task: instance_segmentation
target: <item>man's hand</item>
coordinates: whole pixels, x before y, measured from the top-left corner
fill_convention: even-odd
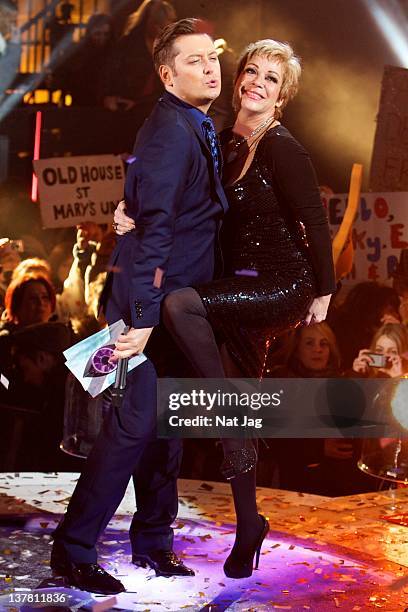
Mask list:
[[[147,328],[137,329],[131,328],[126,335],[122,334],[119,337],[116,343],[116,349],[113,354],[115,358],[129,358],[139,354],[144,350],[153,328]]]
[[[126,209],[126,205],[124,200],[121,200],[118,205],[115,211],[114,216],[114,224],[113,224],[115,231],[118,235],[123,235],[135,229],[135,224],[132,218],[128,217],[125,213]]]
[[[307,325],[321,322],[325,320],[331,297],[331,294],[328,295],[316,297],[313,301],[310,307],[305,321],[306,321]]]

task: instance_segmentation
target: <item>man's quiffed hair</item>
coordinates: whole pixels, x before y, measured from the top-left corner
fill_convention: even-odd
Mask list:
[[[196,18],[185,18],[166,26],[154,42],[153,53],[153,61],[156,72],[159,72],[160,65],[167,65],[174,69],[174,60],[177,54],[174,48],[174,43],[176,39],[184,35],[199,34],[206,34],[205,22]]]

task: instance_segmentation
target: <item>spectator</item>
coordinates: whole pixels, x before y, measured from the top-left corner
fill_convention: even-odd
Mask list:
[[[21,234],[21,239],[23,251],[24,258],[38,257],[43,259],[47,257],[47,251],[42,241],[42,236],[41,229],[38,233],[38,237],[34,236],[35,229],[32,225],[30,230],[27,231],[31,233],[25,233]]]
[[[12,346],[13,357],[20,374],[19,378],[24,384],[37,389],[44,389],[51,383],[50,375],[58,366],[64,364],[62,352],[68,348],[72,340],[72,336],[68,327],[58,322],[47,322],[30,325],[16,331],[9,340]],[[26,404],[32,404],[33,400],[32,395],[26,395]],[[21,386],[15,390],[21,397]]]
[[[64,304],[65,308],[69,313],[74,332],[81,338],[97,332],[105,323],[104,317],[100,317],[99,308],[99,298],[104,286],[107,275],[107,269],[110,257],[116,242],[116,235],[112,232],[107,232],[99,243],[85,243],[78,241],[74,248],[75,258],[68,277],[64,284],[64,291],[59,301],[60,305]],[[87,265],[82,274],[81,266],[86,261]],[[82,260],[77,257],[81,252]],[[79,244],[85,248],[79,250]],[[76,303],[72,302],[76,296]]]
[[[365,348],[360,350],[358,355],[354,360],[352,370],[360,377],[389,377],[394,378],[404,376],[408,371],[408,330],[404,325],[393,323],[385,323],[376,333],[373,338],[369,349]],[[376,355],[384,358],[376,361]],[[378,364],[384,361],[383,365]]]
[[[41,323],[24,327],[8,336],[0,338],[2,361],[5,347],[12,358],[11,368],[5,372],[11,384],[7,392],[3,386],[0,390],[0,425],[2,429],[4,442],[0,449],[0,470],[52,471],[67,469],[75,469],[75,464],[58,449],[63,436],[63,415],[65,380],[68,372],[65,366],[62,353],[72,342],[70,331],[66,326],[60,323]]]
[[[21,55],[21,33],[17,25],[18,8],[15,2],[0,2],[0,39],[1,43],[0,52],[0,104],[4,100],[7,90],[13,88],[15,77],[19,70]]]
[[[54,287],[57,293],[61,293],[63,289],[63,285],[65,280],[68,276],[73,260],[72,247],[72,243],[66,242],[61,242],[53,248],[49,256],[49,263],[51,267],[52,281]]]
[[[97,308],[88,307],[95,294],[89,283],[95,281],[98,274],[103,273],[99,280],[104,280],[109,257],[114,245],[112,241],[112,234],[107,234],[105,239],[101,227],[93,223],[84,223],[77,226],[77,235],[76,242],[73,248],[73,262],[64,283],[63,291],[58,300],[59,315],[62,320],[70,319],[74,330],[81,338],[90,333],[94,333],[99,328],[95,317]],[[96,264],[97,272],[91,273]],[[102,287],[100,287],[97,294],[101,291]]]
[[[335,438],[317,439],[274,439],[270,444],[278,464],[280,486],[285,489],[331,496],[347,495],[372,490],[374,483],[359,471],[356,464],[361,452],[361,441],[354,439]],[[334,334],[325,321],[311,326],[297,328],[292,334],[287,345],[285,363],[272,369],[271,375],[275,377],[320,378],[341,377],[339,352]]]
[[[84,280],[86,268],[90,265],[92,256],[96,251],[98,244],[102,240],[103,232],[100,226],[91,222],[87,222],[77,225],[77,230],[76,241],[73,247],[73,261],[68,274],[64,282],[64,288],[62,296],[66,309],[70,312],[72,316],[77,316],[84,313],[86,308],[85,295],[85,282]]]
[[[22,260],[13,271],[11,279],[13,281],[18,277],[27,275],[28,274],[44,276],[51,281],[51,267],[46,260],[36,257],[31,258],[27,258]]]
[[[162,89],[162,85],[153,65],[152,53],[154,40],[165,26],[176,20],[176,12],[172,5],[165,0],[145,0],[136,12],[130,15],[124,34],[119,41],[109,69],[108,80],[108,93],[104,101],[105,107],[112,111],[132,109],[139,102],[149,100],[155,102]]]
[[[74,257],[78,257],[82,265],[80,267],[83,275],[88,264],[89,266],[91,255],[96,249],[97,244],[101,242],[104,233],[100,225],[90,222],[84,222],[76,226],[77,231],[76,242],[73,253]]]
[[[15,242],[7,238],[1,238],[0,241],[0,310],[2,310],[4,306],[5,293],[10,282],[14,271],[21,261],[21,257],[18,248],[15,248]]]
[[[70,327],[58,322],[49,322],[55,310],[56,296],[52,285],[47,277],[38,273],[28,273],[25,266],[25,274],[16,275],[8,287],[5,295],[6,317],[0,324],[0,371],[9,381],[9,388],[0,387],[0,423],[6,442],[0,450],[0,465],[5,469],[53,470],[62,468],[66,461],[57,448],[62,438],[62,430],[65,378],[67,373],[62,353],[74,340]]]
[[[66,261],[55,264],[56,260],[60,260],[60,250],[57,245],[54,250],[54,257],[51,253],[51,259],[54,259],[54,263],[57,267],[57,273],[59,270],[59,280],[60,288],[62,282],[62,292],[56,294],[56,306],[55,311],[57,320],[64,323],[69,323],[72,317],[78,316],[78,312],[84,312],[84,303],[82,295],[80,292],[81,286],[70,285],[64,286],[64,275],[69,277],[69,273],[66,269]],[[35,257],[24,259],[15,269],[12,276],[12,281],[20,277],[28,275],[45,277],[51,282],[52,273],[50,264],[46,260]],[[68,251],[72,254],[67,256],[67,251],[65,251],[66,258],[71,262],[73,259],[71,245]],[[3,313],[3,320],[7,320],[7,313]]]
[[[61,81],[61,89],[68,90],[72,97],[72,106],[91,107],[102,106],[106,94],[107,80],[107,70],[112,54],[114,45],[112,25],[110,16],[103,14],[93,14],[87,23],[85,37],[74,47],[68,61],[57,73],[56,79]]]
[[[18,277],[10,283],[7,289],[5,297],[6,320],[2,322],[0,329],[4,332],[11,332],[26,326],[38,323],[44,323],[49,321],[55,310],[56,302],[55,292],[50,282],[45,276],[28,274],[27,275]]]
[[[85,272],[85,300],[88,307],[88,313],[98,319],[99,302],[99,298],[105,283],[107,275],[107,269],[110,257],[116,243],[116,234],[113,232],[107,232],[97,246],[96,251],[92,254],[90,263]]]
[[[282,356],[284,364],[271,369],[271,376],[276,378],[280,377],[284,378],[289,377],[306,378],[319,377],[336,377],[340,375],[340,357],[335,336],[329,325],[325,321],[317,324],[298,328],[292,332],[288,338]]]
[[[341,305],[329,311],[328,321],[336,336],[341,356],[343,369],[347,370],[351,368],[355,356],[360,349],[369,345],[374,334],[381,325],[387,322],[400,323],[399,306],[399,299],[395,290],[390,287],[383,286],[375,282],[367,281],[355,285],[349,292]]]
[[[75,6],[67,2],[63,2],[60,6],[60,14],[57,15],[54,7],[45,24],[45,28],[48,32],[49,41],[52,54],[52,59],[53,65],[55,65],[69,57],[69,49],[72,48],[75,25],[72,21],[72,13]]]

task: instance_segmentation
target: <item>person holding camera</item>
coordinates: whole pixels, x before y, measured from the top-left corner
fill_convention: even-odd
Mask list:
[[[379,328],[374,336],[369,349],[362,349],[354,360],[352,370],[360,376],[373,378],[376,377],[389,377],[394,378],[404,376],[408,371],[408,330],[404,325],[396,323],[387,323]]]

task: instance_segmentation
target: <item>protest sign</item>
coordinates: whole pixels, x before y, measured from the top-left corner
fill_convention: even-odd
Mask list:
[[[98,155],[43,159],[34,161],[34,170],[37,176],[42,218],[44,228],[66,227],[73,226],[81,222],[90,221],[97,223],[111,223],[113,212],[123,195],[125,173],[122,160],[118,156],[110,155]]]
[[[371,193],[361,194],[357,216],[352,229],[352,238],[355,252],[353,268],[345,282],[353,283],[369,280],[381,282],[390,282],[398,262],[401,249],[408,248],[408,192],[393,192],[391,193]],[[345,210],[348,194],[330,195],[323,200],[327,208],[328,218],[332,236],[337,233]]]

